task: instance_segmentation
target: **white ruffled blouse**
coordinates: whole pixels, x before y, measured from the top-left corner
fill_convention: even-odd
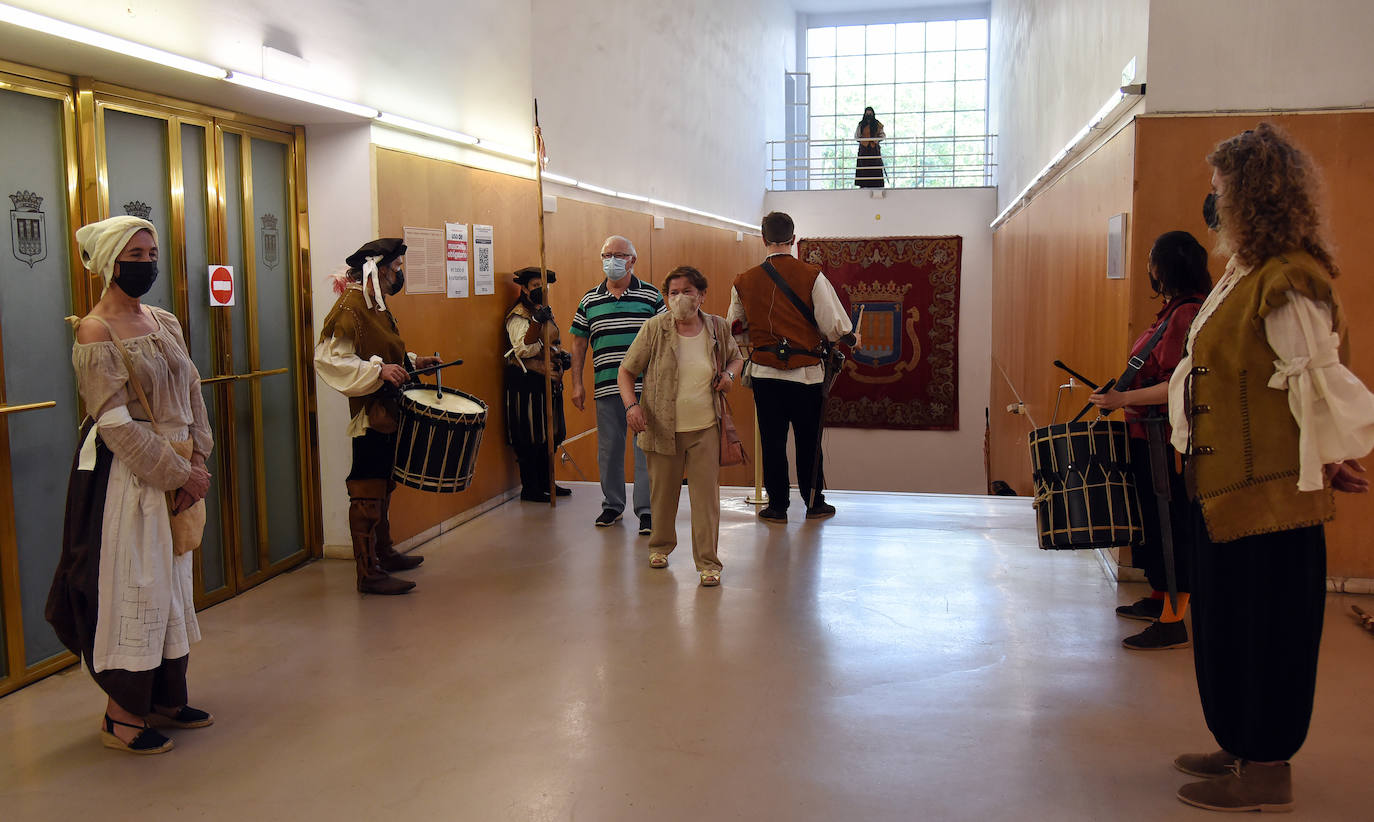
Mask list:
[[[1324,487],[1323,465],[1366,456],[1374,447],[1374,395],[1339,359],[1339,336],[1334,332],[1330,306],[1293,291],[1286,302],[1265,316],[1265,337],[1277,356],[1268,388],[1288,391],[1289,407],[1299,428],[1299,491],[1316,491]],[[1186,454],[1191,430],[1185,404],[1185,385],[1191,369],[1194,337],[1242,278],[1252,272],[1233,257],[1227,264],[1226,272],[1208,296],[1189,331],[1187,353],[1174,372],[1169,387],[1169,411],[1173,430],[1172,443],[1177,450]]]

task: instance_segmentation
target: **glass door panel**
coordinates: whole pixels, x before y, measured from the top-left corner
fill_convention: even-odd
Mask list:
[[[4,379],[0,398],[0,478],[0,513],[7,522],[0,525],[0,575],[16,575],[0,588],[7,597],[3,610],[11,638],[0,647],[0,675],[15,674],[65,651],[43,616],[46,598],[60,554],[68,473],[77,444],[78,403],[70,357],[73,339],[69,326],[61,320],[72,308],[68,207],[64,100],[0,90],[0,122],[4,123],[5,147],[0,153],[0,190],[9,200],[8,234],[0,251],[0,373]],[[20,647],[14,636],[22,637],[22,667],[3,662]],[[52,405],[20,411],[26,405]]]
[[[191,355],[202,378],[210,378],[216,373],[214,351],[214,324],[209,300],[208,271],[211,261],[210,250],[213,234],[210,213],[207,155],[209,130],[205,125],[181,122],[179,126],[183,204],[183,234],[187,295],[186,321],[183,325]],[[222,531],[224,518],[221,502],[220,472],[215,464],[220,452],[220,415],[214,383],[202,387],[211,428],[216,434],[216,452],[211,459],[212,485],[206,500],[207,518],[203,542],[197,555],[200,568],[199,594],[205,595],[224,590],[228,584],[226,553]]]
[[[262,472],[265,479],[268,561],[274,564],[303,550],[302,487],[299,444],[302,436],[298,423],[296,388],[297,350],[292,312],[295,304],[294,256],[287,251],[294,246],[288,146],[282,142],[250,137],[253,215],[252,228],[256,232],[253,301],[257,356],[256,371],[263,376],[252,381],[260,396],[254,398],[263,441]]]
[[[129,215],[140,217],[153,223],[157,230],[160,254],[165,256],[172,247],[172,225],[169,136],[167,120],[102,106],[106,181],[106,212],[108,216]],[[144,303],[178,313],[173,299],[174,285],[168,262],[160,262],[159,276],[150,290],[142,299]]]

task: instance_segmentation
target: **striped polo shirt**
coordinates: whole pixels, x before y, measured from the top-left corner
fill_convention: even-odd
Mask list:
[[[605,281],[581,297],[569,331],[574,335],[589,339],[592,352],[595,398],[618,396],[617,373],[625,354],[644,322],[667,309],[659,290],[631,275],[628,289],[618,298],[611,294]],[[636,392],[642,391],[642,379],[636,381]]]

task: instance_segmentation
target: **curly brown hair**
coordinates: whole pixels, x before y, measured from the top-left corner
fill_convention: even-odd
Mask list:
[[[1206,158],[1225,182],[1224,195],[1216,198],[1223,240],[1233,248],[1240,261],[1250,266],[1256,266],[1273,257],[1295,250],[1306,251],[1326,268],[1332,277],[1338,276],[1339,270],[1321,237],[1321,220],[1316,203],[1319,180],[1317,170],[1307,155],[1295,146],[1283,130],[1266,121],[1254,128],[1221,142]]]

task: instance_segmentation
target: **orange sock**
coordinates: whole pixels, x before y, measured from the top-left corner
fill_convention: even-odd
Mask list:
[[[1178,622],[1182,620],[1187,611],[1190,594],[1185,592],[1179,592],[1177,595],[1177,610],[1173,608],[1167,594],[1164,599],[1164,605],[1162,614],[1159,621],[1166,623]]]

